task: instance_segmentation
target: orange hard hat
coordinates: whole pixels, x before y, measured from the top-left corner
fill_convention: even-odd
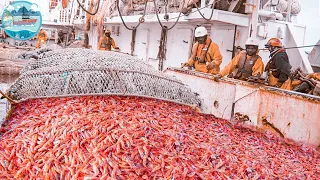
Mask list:
[[[266,47],[271,47],[269,46],[274,47],[283,47],[282,42],[281,43],[280,39],[276,38],[271,38],[267,43],[265,46]]]

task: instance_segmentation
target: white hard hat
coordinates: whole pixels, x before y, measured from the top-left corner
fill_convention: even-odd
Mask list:
[[[257,39],[253,38],[248,38],[245,44],[246,45],[260,46],[259,45],[259,41]]]
[[[199,27],[197,27],[195,31],[195,37],[202,37],[206,35],[207,35],[207,29],[205,27],[201,26]]]

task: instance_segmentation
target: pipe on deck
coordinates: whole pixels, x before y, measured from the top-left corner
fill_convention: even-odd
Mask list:
[[[261,16],[266,17],[274,17],[278,20],[283,20],[284,18],[282,14],[280,13],[273,12],[264,10],[259,10],[258,14]]]

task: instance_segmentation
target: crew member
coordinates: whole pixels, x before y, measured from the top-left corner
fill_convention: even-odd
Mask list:
[[[286,90],[288,85],[291,84],[289,76],[290,76],[290,72],[292,67],[290,64],[288,56],[281,42],[278,38],[271,38],[267,43],[265,46],[270,52],[270,59],[266,66],[265,71],[266,72],[268,77],[267,82],[270,86],[278,87]]]
[[[188,66],[190,67],[194,67],[196,71],[198,71],[206,73],[215,74],[219,73],[220,69],[220,65],[222,62],[222,56],[219,50],[219,49],[218,45],[214,43],[208,35],[207,30],[205,27],[201,26],[196,28],[195,33],[196,42],[193,46],[192,50],[192,54],[188,62],[184,63],[182,67]]]
[[[236,56],[232,59],[232,60],[220,73],[214,77],[214,81],[224,76],[228,75],[229,78],[232,78],[242,80],[248,80],[246,79],[252,76],[260,77],[263,73],[264,69],[264,65],[262,60],[260,56],[258,54],[258,48],[259,44],[258,40],[257,40],[253,38],[248,38],[245,44],[246,50],[245,52],[241,52]]]
[[[98,50],[102,50],[111,51],[111,47],[118,50],[119,48],[117,47],[113,38],[111,38],[111,32],[108,30],[106,30],[104,36],[100,38],[98,45]]]
[[[46,40],[47,42],[47,35],[46,31],[42,28],[41,28],[37,36],[38,41],[36,47],[36,48],[40,48],[43,43],[44,45]]]
[[[58,33],[58,39],[57,44],[62,44],[64,40],[64,36],[63,31],[61,28]]]

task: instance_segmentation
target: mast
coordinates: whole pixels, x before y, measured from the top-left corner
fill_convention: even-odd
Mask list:
[[[256,38],[257,34],[258,19],[260,6],[260,0],[254,0],[254,3],[252,4],[253,8],[253,10],[251,18],[251,25],[250,30],[251,32],[249,36],[252,37]]]

